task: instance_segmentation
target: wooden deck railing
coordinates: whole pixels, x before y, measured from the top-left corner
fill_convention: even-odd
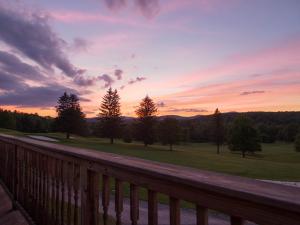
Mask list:
[[[247,220],[263,225],[300,225],[300,189],[244,178],[193,169],[111,154],[47,143],[25,138],[0,135],[0,178],[10,191],[16,203],[21,205],[30,216],[36,224],[71,224],[94,225],[99,224],[100,201],[102,206],[103,222],[107,224],[110,199],[112,194],[110,184],[114,180],[115,218],[117,225],[122,224],[123,198],[124,183],[130,183],[130,217],[132,225],[138,224],[139,214],[139,188],[146,188],[148,192],[148,225],[158,225],[158,192],[169,196],[170,212],[170,225],[180,225],[180,201],[187,201],[195,204],[196,211],[197,225],[208,225],[208,208],[230,215],[232,225],[241,225]],[[102,201],[98,200],[102,194]]]

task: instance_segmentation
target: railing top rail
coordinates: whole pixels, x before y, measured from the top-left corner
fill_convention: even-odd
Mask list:
[[[299,213],[300,213],[300,188],[265,182],[247,178],[229,175],[184,167],[150,161],[137,158],[124,156],[92,150],[72,147],[30,139],[25,137],[17,137],[8,135],[0,134],[0,140],[21,146],[30,146],[37,147],[43,150],[49,151],[73,157],[93,163],[112,166],[118,168],[131,172],[135,172],[174,183],[187,185],[191,187],[200,189],[214,194],[218,194],[243,200],[256,204],[261,204],[268,206],[276,207]]]

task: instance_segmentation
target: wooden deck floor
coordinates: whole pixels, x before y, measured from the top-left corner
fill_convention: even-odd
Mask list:
[[[29,225],[29,224],[23,216],[20,211],[12,209],[12,202],[7,194],[1,185],[0,183],[0,225]]]

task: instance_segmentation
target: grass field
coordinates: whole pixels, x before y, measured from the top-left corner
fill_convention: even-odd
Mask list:
[[[224,146],[220,155],[216,155],[216,147],[208,143],[193,143],[185,145],[181,145],[175,146],[174,151],[169,151],[168,146],[156,145],[149,146],[146,148],[140,143],[135,142],[130,144],[117,140],[115,144],[111,145],[107,139],[94,138],[76,137],[67,141],[64,134],[56,133],[41,134],[42,135],[55,138],[59,140],[61,144],[78,147],[93,149],[100,151],[114,153],[124,155],[137,157],[154,161],[163,162],[213,171],[254,178],[261,179],[292,181],[300,181],[300,153],[295,152],[292,144],[283,143],[263,144],[263,151],[251,156],[248,155],[243,159],[239,153],[232,153]],[[0,133],[23,136],[27,134],[9,130],[0,129]]]

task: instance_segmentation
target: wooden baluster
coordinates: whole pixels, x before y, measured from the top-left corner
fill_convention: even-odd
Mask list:
[[[243,225],[244,224],[244,220],[242,218],[234,216],[231,216],[231,225]]]
[[[26,210],[30,209],[30,197],[29,180],[30,169],[29,164],[29,154],[30,154],[28,150],[25,150],[24,153],[25,161],[24,159],[25,169],[24,183],[25,185],[25,208]]]
[[[15,145],[13,145],[13,171],[14,169],[13,176],[13,193],[14,203],[17,199],[17,187],[18,183],[17,168],[17,146]],[[14,206],[15,208],[15,203]]]
[[[46,223],[46,203],[45,205],[46,197],[46,193],[45,188],[46,178],[45,169],[46,162],[44,154],[43,156],[42,154],[40,159],[41,161],[41,168],[40,166],[41,172],[41,205],[41,213],[40,213],[42,218],[41,219],[41,223],[44,224]]]
[[[54,221],[55,213],[55,160],[54,158],[50,158],[50,163],[51,179],[51,186],[50,184],[51,190],[51,199],[50,197],[51,205],[51,218],[52,224],[55,224],[55,219]]]
[[[180,225],[180,203],[179,199],[171,197],[170,198],[170,224],[175,225]]]
[[[199,205],[196,206],[197,221],[197,225],[208,225],[208,209]]]
[[[56,181],[56,187],[55,194],[56,192],[55,199],[56,199],[55,202],[56,202],[55,205],[55,217],[56,225],[60,224],[59,223],[59,206],[60,204],[59,199],[60,185],[59,187],[60,183],[59,185],[60,170],[59,166],[60,162],[57,158],[55,161],[56,163],[55,162],[56,167],[55,165]]]
[[[102,178],[102,198],[103,216],[103,221],[104,225],[107,225],[108,217],[108,211],[110,195],[110,190],[109,177],[107,175],[103,175]]]
[[[19,168],[18,153],[17,145],[13,146],[15,147],[15,201],[19,201],[19,183],[20,185],[19,176]]]
[[[68,195],[67,204],[67,225],[71,225],[72,209],[72,205],[71,201],[72,195],[72,190],[73,172],[73,164],[70,162],[68,162],[67,167],[67,171],[66,169],[67,175],[67,197]]]
[[[98,214],[99,210],[99,183],[100,179],[99,174],[93,171],[89,170],[85,167],[81,166],[81,191],[82,189],[81,196],[81,210],[82,225],[98,225],[99,218]]]
[[[61,225],[65,224],[64,223],[64,210],[65,204],[64,206],[65,202],[65,185],[64,176],[65,178],[64,173],[64,162],[62,159],[61,164],[61,172],[60,170],[61,178]]]
[[[79,186],[80,174],[79,170],[81,169],[79,167],[76,163],[74,166],[74,225],[78,225],[78,196]]]
[[[39,191],[38,178],[38,154],[35,152],[33,152],[34,158],[34,173],[35,179],[34,177],[35,182],[34,180],[35,185],[34,192],[34,202],[35,206],[34,208],[35,216],[35,220],[38,220],[38,206],[39,208],[38,203],[38,195]]]
[[[49,188],[48,185],[49,185],[48,180],[49,171],[48,168],[48,156],[46,155],[44,155],[44,214],[45,218],[44,221],[45,225],[48,224],[48,218],[47,220],[49,210],[48,189]]]
[[[23,149],[20,149],[19,161],[20,171],[19,169],[20,185],[20,189],[19,196],[21,204],[25,203],[24,202],[23,199],[24,201],[24,175],[23,177],[24,171],[24,166],[23,153]]]
[[[149,190],[148,191],[148,224],[151,225],[158,225],[158,216],[157,199],[157,193],[155,191]]]
[[[117,179],[115,181],[115,203],[116,221],[116,225],[120,225],[122,224],[121,217],[123,209],[123,184],[121,180]]]
[[[41,215],[42,210],[41,210],[43,206],[42,205],[42,190],[43,192],[42,187],[42,158],[41,154],[38,154],[38,184],[39,188],[38,197],[38,210],[37,210],[39,217],[38,215],[38,220],[41,224],[42,222],[42,213]]]
[[[138,220],[139,216],[139,202],[138,191],[138,187],[134,184],[130,184],[130,213],[131,221],[132,225],[137,225]]]
[[[45,172],[46,170],[45,179],[45,189],[46,187],[45,194],[45,215],[45,223],[46,225],[51,224],[50,221],[50,214],[51,210],[50,206],[50,197],[51,175],[51,166],[50,162],[51,162],[49,157],[48,156],[44,156],[46,157],[45,162]]]

